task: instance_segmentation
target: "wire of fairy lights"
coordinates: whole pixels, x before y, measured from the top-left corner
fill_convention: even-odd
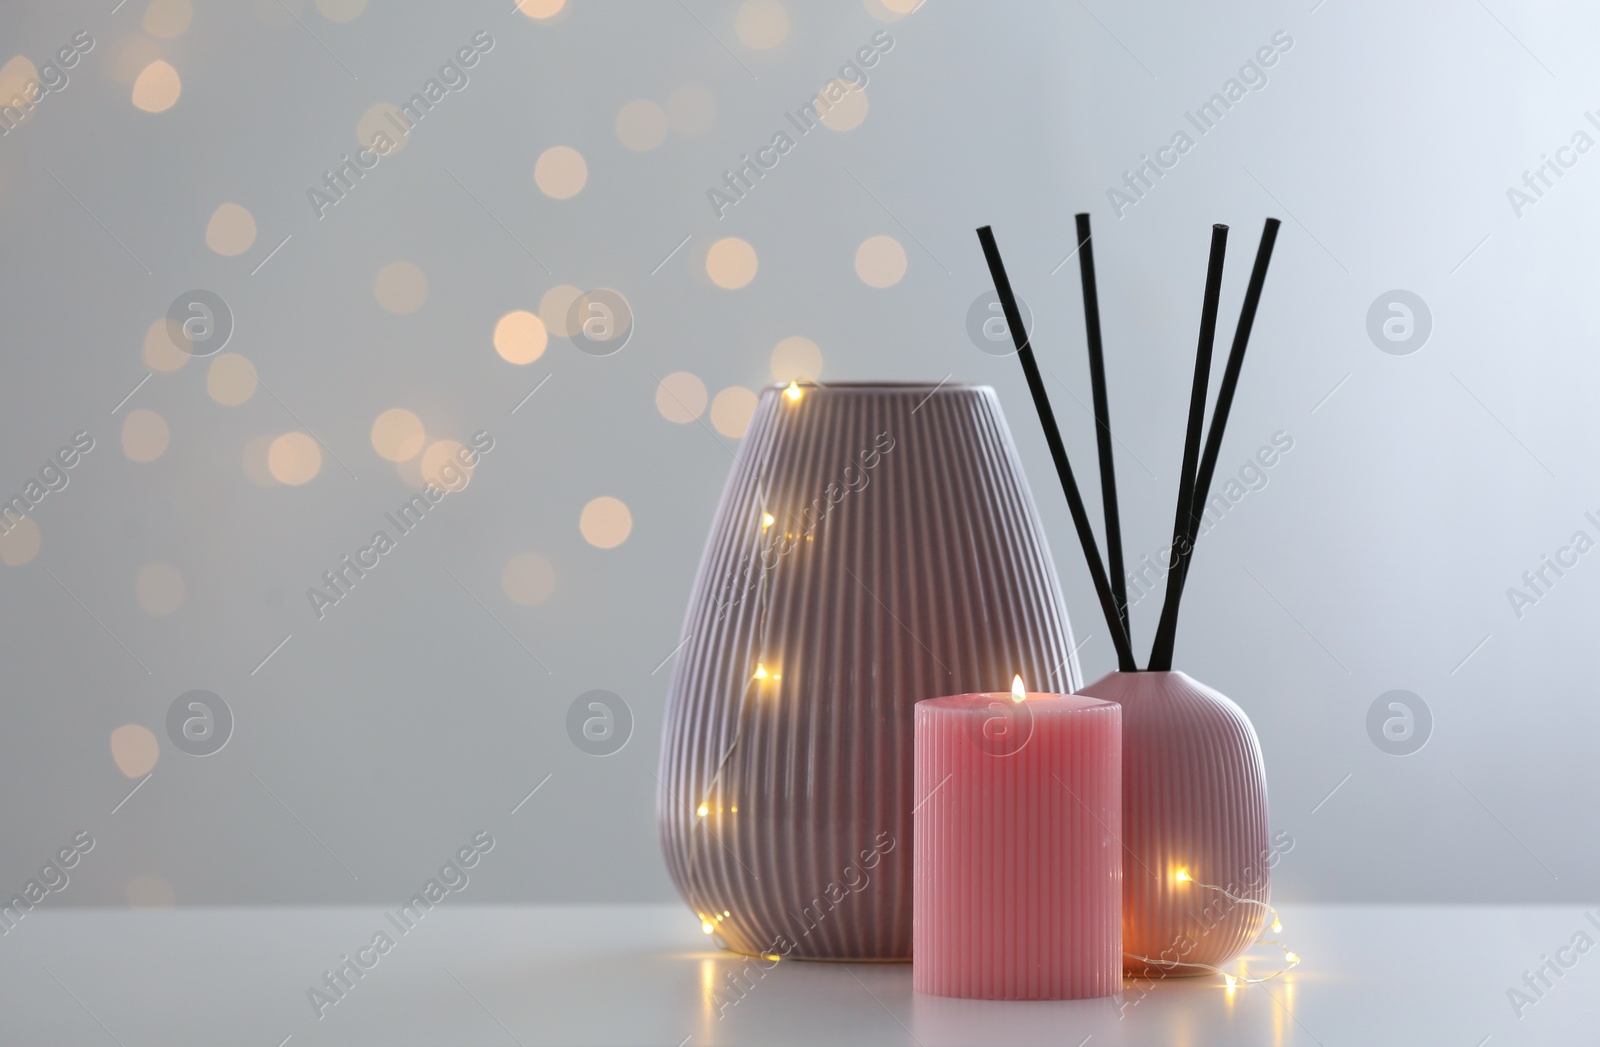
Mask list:
[[[1132,953],[1124,953],[1124,957],[1136,960],[1162,969],[1178,967],[1200,970],[1222,975],[1229,990],[1240,984],[1258,984],[1276,979],[1299,965],[1302,959],[1282,941],[1274,938],[1259,937],[1251,945],[1272,945],[1282,949],[1286,966],[1264,976],[1254,977],[1229,972],[1218,966],[1196,962],[1172,960],[1158,960]],[[1186,868],[1179,868],[1174,878],[1180,884],[1192,884],[1199,888],[1215,891],[1234,903],[1255,906],[1265,910],[1272,918],[1267,933],[1281,932],[1282,924],[1277,910],[1265,902],[1239,896],[1219,886],[1202,882],[1193,878]]]

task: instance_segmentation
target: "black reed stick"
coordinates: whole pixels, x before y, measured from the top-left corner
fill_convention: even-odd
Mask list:
[[[1197,536],[1220,452],[1220,448],[1237,386],[1280,222],[1274,218],[1268,218],[1264,226],[1223,377],[1196,479],[1195,492],[1191,505],[1191,535]],[[1195,541],[1180,551],[1178,588],[1173,598],[1173,619],[1176,623]]]
[[[1109,580],[1120,623],[1132,642],[1122,544],[1120,538],[1120,522],[1108,401],[1089,213],[1076,214],[1083,303],[1097,441]]]
[[[991,229],[984,225],[977,233],[1009,328],[1066,497],[1073,520],[1117,655],[1120,671],[1138,671],[1127,632],[1122,628],[1117,607],[1095,540],[1084,503],[1075,480],[1022,319]]]
[[[1213,228],[1188,418],[1188,424],[1175,515],[1172,550],[1163,605],[1148,667],[1149,671],[1169,671],[1172,661],[1178,604],[1177,594],[1181,589],[1181,554],[1193,541],[1193,511],[1195,484],[1204,418],[1228,228],[1216,223]]]

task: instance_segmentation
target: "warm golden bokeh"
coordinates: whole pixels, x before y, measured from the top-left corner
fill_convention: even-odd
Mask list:
[[[642,152],[657,148],[664,142],[669,130],[669,120],[666,111],[655,102],[647,99],[635,99],[624,104],[619,111],[615,123],[615,132],[620,142],[630,150]]]
[[[230,257],[239,255],[251,247],[257,235],[256,223],[250,211],[241,205],[229,202],[220,205],[210,218],[206,231],[205,240],[208,247],[219,254]]]
[[[385,266],[379,272],[374,283],[374,294],[381,307],[395,315],[407,315],[419,309],[425,303],[429,290],[428,279],[419,266],[407,261],[396,261]]]
[[[514,364],[525,365],[539,358],[544,352],[548,343],[548,334],[546,326],[539,316],[524,310],[507,312],[497,323],[493,333],[493,344],[496,351],[503,359]]]
[[[270,434],[261,434],[246,442],[242,452],[242,467],[247,480],[257,487],[270,488],[280,486],[279,482],[272,474],[268,465],[268,456],[274,436]]]
[[[146,332],[142,346],[142,359],[146,367],[152,371],[165,373],[175,371],[183,367],[192,357],[178,346],[190,344],[180,326],[164,316],[153,322]]]
[[[422,451],[426,437],[424,425],[416,414],[406,409],[397,407],[382,412],[373,423],[370,436],[373,448],[381,457],[393,462],[401,462],[413,458]]]
[[[765,50],[776,47],[787,35],[790,23],[786,10],[778,0],[747,0],[738,10],[735,20],[736,34],[741,42],[752,49]]]
[[[802,336],[791,336],[780,341],[771,353],[770,364],[774,381],[785,383],[808,380],[815,381],[822,374],[823,360],[820,348],[811,340]]]
[[[745,435],[757,404],[758,396],[750,390],[736,386],[724,389],[717,394],[711,405],[711,421],[718,432],[728,437],[738,439]]]
[[[869,238],[861,243],[856,253],[854,263],[855,271],[863,282],[872,287],[883,288],[892,286],[902,280],[907,268],[907,255],[902,245],[895,238],[885,235],[878,235]]]
[[[191,0],[152,0],[145,12],[142,22],[145,32],[157,38],[169,39],[179,36],[189,28],[193,17],[193,10]]]
[[[758,268],[758,259],[753,246],[746,241],[736,237],[727,237],[714,242],[708,252],[705,265],[707,274],[717,286],[727,289],[739,289],[749,284],[755,276]]]
[[[429,445],[420,462],[420,473],[425,483],[446,491],[458,491],[465,487],[475,468],[462,465],[461,455],[465,448],[459,441],[444,438]]]
[[[552,288],[541,297],[539,309],[539,316],[549,333],[559,337],[570,337],[567,318],[572,305],[583,293],[578,287],[563,284]]]
[[[131,779],[142,778],[152,770],[159,759],[160,749],[157,737],[147,728],[138,724],[126,724],[115,729],[110,736],[110,749],[113,760],[119,771]]]
[[[404,132],[406,119],[397,106],[387,102],[381,102],[370,107],[358,121],[356,128],[357,141],[361,147],[386,155],[392,156],[403,150],[410,140],[410,136]],[[374,146],[381,134],[387,141]]]
[[[658,384],[655,396],[655,403],[658,411],[667,420],[682,424],[692,422],[704,412],[708,397],[706,386],[699,377],[689,372],[680,371],[669,374],[662,378]]]
[[[566,0],[517,0],[516,8],[528,17],[538,19],[549,19],[564,10]]]
[[[592,500],[585,505],[580,516],[579,527],[584,539],[599,549],[610,549],[620,545],[628,538],[632,527],[631,513],[625,503],[615,497],[601,496]]]
[[[355,20],[366,10],[367,0],[315,0],[315,5],[318,11],[322,16],[330,21],[341,23],[347,23]]]
[[[38,553],[41,543],[40,529],[31,517],[24,517],[13,523],[10,530],[0,535],[0,561],[7,566],[20,566],[32,560]]]
[[[535,553],[525,552],[513,556],[502,570],[501,585],[507,597],[516,603],[525,606],[533,606],[543,602],[552,594],[555,586],[555,573],[552,565],[546,558]]]
[[[319,473],[322,463],[321,449],[313,438],[305,433],[296,431],[283,434],[272,441],[267,451],[267,466],[272,477],[281,483],[289,485],[300,485],[308,482]]]
[[[863,0],[864,6],[870,15],[877,20],[885,22],[894,22],[906,16],[925,0]]]
[[[139,606],[144,613],[153,617],[160,617],[173,613],[182,605],[186,590],[181,572],[170,563],[156,562],[140,568],[136,576],[136,595]]]
[[[252,397],[258,385],[258,379],[255,369],[248,359],[237,353],[224,353],[214,358],[208,367],[207,376],[207,391],[211,398],[219,404],[235,406],[245,403]]]
[[[824,86],[818,97],[817,106],[821,123],[833,131],[847,131],[858,127],[866,118],[868,110],[867,91],[844,80],[833,80]]]
[[[575,149],[562,145],[552,147],[544,151],[536,162],[534,174],[537,187],[549,197],[560,200],[570,199],[583,189],[587,180],[587,166],[584,157]]]
[[[38,69],[28,57],[19,54],[7,61],[0,69],[0,101],[8,105],[10,100],[17,97],[27,98],[29,94],[29,83],[38,83]]]
[[[687,137],[699,137],[709,132],[714,125],[717,113],[716,97],[706,88],[698,85],[683,85],[671,91],[666,100],[665,108],[671,128],[674,132]]]
[[[156,60],[148,65],[140,72],[133,85],[131,99],[134,105],[141,110],[152,113],[162,112],[170,108],[177,102],[182,90],[181,80],[175,68],[164,60]]]
[[[168,447],[170,434],[167,424],[162,416],[148,409],[136,409],[129,412],[124,419],[121,435],[122,446],[126,457],[135,462],[150,462],[160,457]]]

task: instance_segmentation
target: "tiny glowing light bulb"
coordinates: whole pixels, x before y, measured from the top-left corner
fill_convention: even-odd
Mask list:
[[[729,917],[731,916],[731,912],[726,910],[725,910],[723,914],[723,917]]]
[[[792,381],[785,390],[784,395],[792,401],[798,402],[804,394],[796,381]]]
[[[1192,878],[1186,868],[1180,868],[1177,872],[1175,876],[1176,881],[1180,883],[1190,882]]]
[[[1285,953],[1285,959],[1292,965],[1298,965],[1300,958],[1295,952],[1290,951]]]
[[[1271,926],[1271,930],[1276,933],[1282,931],[1282,925],[1279,919],[1275,918]]]
[[[1026,697],[1026,692],[1024,682],[1020,674],[1014,675],[1011,694],[1012,700],[1017,703],[1024,701]]]
[[[709,807],[703,803],[697,808],[697,816],[702,818],[706,817],[709,812]]]
[[[713,925],[708,921],[703,921],[702,926],[703,933],[710,934],[713,932]]]
[[[771,527],[775,522],[775,517],[769,513],[764,513],[762,519],[762,529],[765,530]]]
[[[753,678],[757,680],[763,680],[768,678],[768,673],[763,663],[758,662]]]
[[[1224,974],[1227,989],[1230,993],[1236,988],[1237,980],[1235,976],[1230,974]]]

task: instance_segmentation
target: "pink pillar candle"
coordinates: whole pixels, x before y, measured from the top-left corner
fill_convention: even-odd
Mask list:
[[[913,987],[933,995],[1000,1000],[1071,999],[1111,995],[1121,990],[1121,706],[1079,695],[1023,694],[1020,677],[1012,691],[924,699],[915,706],[913,894]]]

